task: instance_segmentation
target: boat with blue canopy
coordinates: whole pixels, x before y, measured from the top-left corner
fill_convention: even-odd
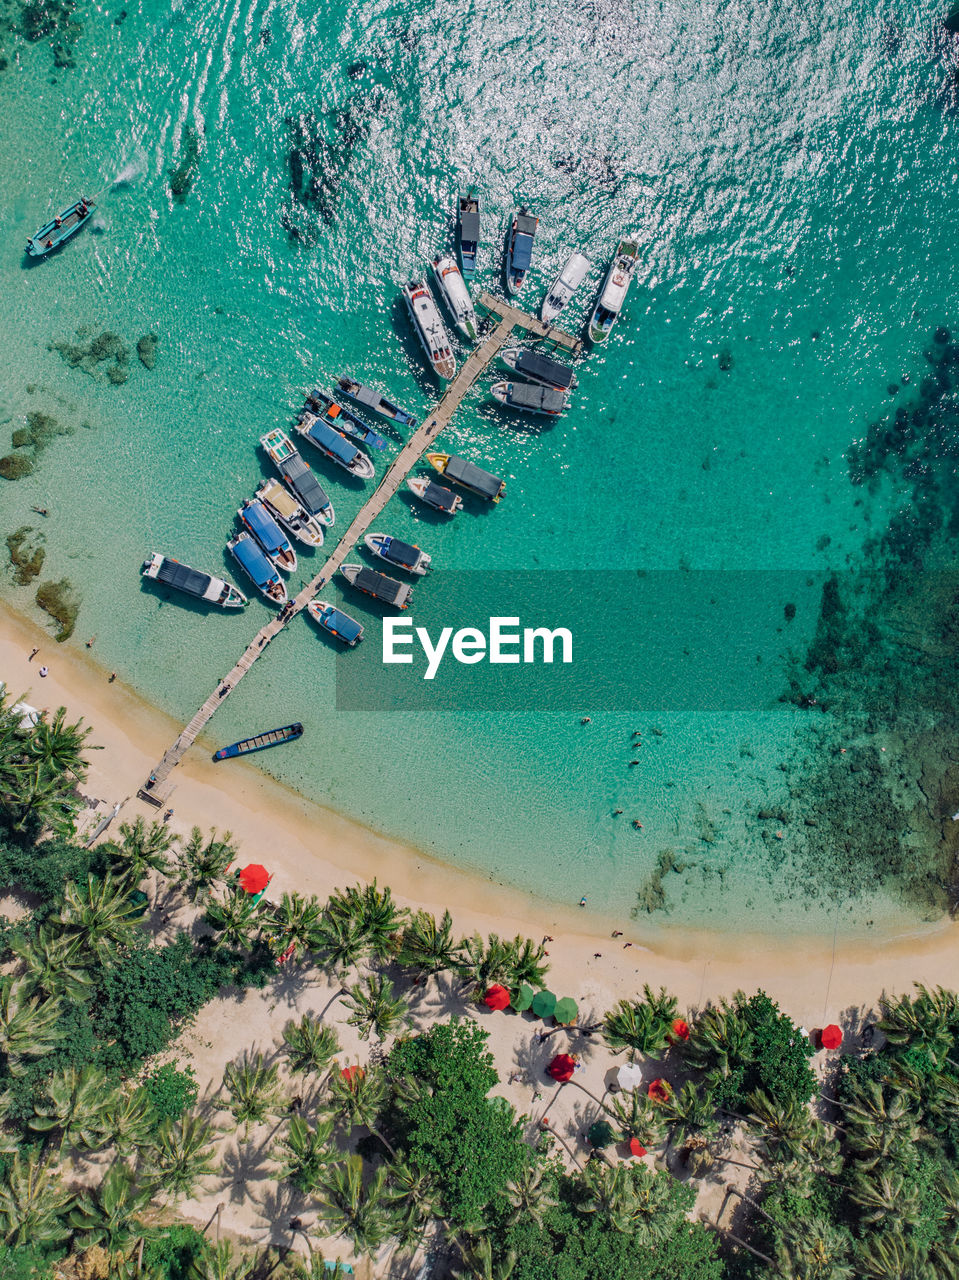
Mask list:
[[[260,545],[269,561],[277,568],[289,573],[295,571],[297,564],[296,554],[288,538],[262,501],[258,499],[250,499],[245,501],[237,513],[242,523]]]
[[[533,243],[539,219],[531,215],[524,206],[513,217],[511,223],[505,271],[507,293],[514,294],[519,292],[523,285],[532,260]]]
[[[424,575],[430,569],[432,561],[431,556],[414,544],[410,544],[387,534],[373,532],[365,535],[364,541],[367,548],[375,555],[396,566],[416,575]]]
[[[286,586],[256,540],[245,530],[229,541],[227,547],[243,570],[254,583],[263,596],[272,603],[282,605],[287,604],[288,598]]]
[[[315,414],[344,435],[360,441],[377,450],[386,448],[387,440],[371,427],[361,421],[343,407],[331,396],[319,389],[313,389],[306,400],[307,411]]]
[[[318,600],[310,600],[306,607],[309,614],[319,626],[348,646],[353,647],[363,638],[364,626],[349,615],[327,602]]]
[[[457,244],[461,270],[464,278],[468,280],[475,274],[480,236],[480,202],[478,196],[471,191],[459,197],[457,223]]]
[[[332,504],[307,463],[302,458],[290,439],[282,430],[277,428],[261,437],[260,443],[270,457],[280,476],[296,499],[310,515],[329,527],[336,521]]]
[[[370,387],[363,384],[347,375],[343,375],[336,381],[339,392],[365,409],[401,426],[416,427],[416,417],[392,402]]]
[[[372,479],[375,475],[373,464],[367,456],[341,433],[313,413],[304,412],[296,426],[297,431],[326,456],[352,474],[362,479]]]
[[[241,756],[288,743],[296,740],[304,734],[303,725],[299,722],[269,731],[232,744],[217,751],[213,756],[214,762]]]
[[[446,478],[473,492],[477,496],[493,503],[498,503],[505,492],[505,482],[460,456],[429,452],[426,456],[430,464]]]
[[[81,198],[39,229],[34,235],[27,240],[26,251],[30,256],[41,257],[55,250],[75,235],[88,220],[96,206],[92,199]]]

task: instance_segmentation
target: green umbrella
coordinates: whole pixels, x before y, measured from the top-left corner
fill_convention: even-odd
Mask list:
[[[528,983],[523,983],[516,994],[512,996],[511,1001],[513,1009],[518,1012],[528,1011],[532,1006],[535,994],[533,989]]]
[[[596,1120],[587,1131],[587,1138],[590,1145],[594,1148],[603,1148],[612,1144],[615,1140],[615,1134],[610,1124],[604,1120]]]
[[[537,993],[532,1002],[532,1012],[539,1018],[544,1019],[553,1015],[557,1002],[556,996],[551,992],[546,989]]]
[[[570,997],[566,997],[557,1001],[554,1010],[554,1018],[558,1024],[567,1025],[571,1024],[575,1021],[578,1011],[578,1006],[576,1001]]]

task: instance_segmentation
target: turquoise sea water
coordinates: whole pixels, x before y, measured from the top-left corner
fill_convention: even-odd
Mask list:
[[[864,701],[852,689],[811,707],[779,702],[790,652],[801,666],[817,626],[822,575],[883,568],[887,521],[914,505],[916,474],[885,460],[866,485],[852,483],[846,453],[877,418],[918,393],[933,329],[952,318],[954,235],[959,205],[953,49],[934,4],[819,3],[787,10],[750,1],[483,5],[242,0],[95,5],[78,0],[75,32],[31,42],[8,28],[0,84],[0,317],[3,434],[42,411],[74,430],[42,451],[33,475],[0,487],[4,532],[37,522],[30,506],[47,506],[45,578],[67,576],[83,595],[75,646],[96,635],[95,655],[164,709],[187,718],[267,616],[258,601],[243,616],[203,615],[140,589],[138,564],[154,548],[240,580],[222,554],[235,509],[269,470],[255,448],[264,430],[288,423],[305,390],[349,370],[421,414],[437,398],[398,300],[400,283],[448,243],[456,189],[475,183],[486,205],[480,284],[497,287],[504,219],[522,201],[542,218],[525,302],[533,310],[566,254],[577,247],[603,269],[622,231],[638,233],[642,265],[614,339],[583,366],[573,411],[546,431],[518,432],[478,386],[445,441],[508,479],[506,500],[443,525],[400,496],[380,525],[425,547],[440,568],[475,571],[478,616],[499,611],[481,571],[662,571],[662,603],[681,604],[697,571],[782,571],[781,607],[756,643],[780,678],[761,685],[740,661],[721,674],[733,711],[693,710],[664,675],[650,707],[609,708],[598,668],[594,698],[555,712],[530,711],[520,684],[483,711],[338,712],[333,657],[304,618],[281,637],[212,722],[216,743],[297,718],[308,728],[300,746],[262,758],[263,766],[305,794],[449,860],[552,898],[629,911],[640,892],[659,920],[782,931],[896,927],[943,907],[904,885],[898,857],[874,866],[875,820],[911,863],[949,858],[941,820],[953,787],[934,714],[916,712],[925,750],[886,723],[885,669]],[[126,173],[101,199],[94,228],[50,260],[26,267],[19,250],[45,213]],[[49,343],[85,344],[105,330],[119,334],[130,353],[122,386],[70,366]],[[689,639],[717,650],[738,629],[756,632],[754,602],[745,588]],[[307,450],[346,527],[364,492]],[[846,743],[883,805],[830,772]],[[609,637],[609,672],[635,661],[634,636],[618,626]],[[159,334],[155,369],[143,368],[134,346],[148,332]],[[594,292],[585,285],[568,321],[580,325]],[[343,595],[379,643],[376,615]],[[656,634],[657,610],[633,618],[636,632]],[[6,583],[7,598],[27,609],[33,593]],[[193,181],[179,200],[170,191],[177,167]]]

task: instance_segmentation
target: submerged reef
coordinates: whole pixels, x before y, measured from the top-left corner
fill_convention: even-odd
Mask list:
[[[47,349],[57,352],[69,367],[79,369],[99,379],[102,366],[107,380],[115,386],[125,382],[129,376],[130,350],[119,335],[111,331],[103,331],[85,343],[51,339]],[[83,339],[88,331],[82,326],[75,332],[78,338]],[[141,362],[146,363],[140,353]]]
[[[44,537],[30,526],[23,526],[6,537],[6,541],[15,583],[20,586],[28,586],[41,571],[45,558]]]
[[[158,335],[150,332],[139,339],[137,345],[137,352],[139,360],[146,369],[153,370],[156,363],[156,348],[159,341]]]
[[[13,25],[13,30],[29,42],[49,41],[53,55],[54,66],[59,70],[75,67],[73,52],[82,30],[76,14],[77,7],[76,0],[32,0],[20,5],[19,20]]]
[[[50,615],[59,626],[55,637],[58,642],[63,642],[73,633],[81,603],[71,582],[66,578],[56,581],[49,581],[41,584],[37,591],[35,599],[38,606]]]
[[[0,477],[9,480],[21,479],[34,471],[41,452],[55,437],[73,434],[73,427],[59,422],[56,418],[39,411],[32,411],[26,415],[26,426],[13,430],[11,442],[16,452],[0,457]]]

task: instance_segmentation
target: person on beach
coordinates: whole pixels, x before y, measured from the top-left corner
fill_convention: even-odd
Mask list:
[[[49,675],[48,667],[44,665],[40,668],[39,672],[40,678],[45,678]]]
[[[39,653],[39,647],[34,647],[31,652],[29,656],[28,661],[32,661],[35,656]]]
[[[587,903],[587,899],[586,896],[583,896],[580,901],[579,906],[582,908],[586,907]]]
[[[88,649],[92,648],[96,638],[96,635],[86,640],[85,645]]]
[[[618,937],[623,936],[623,931],[618,930],[614,930],[611,935],[614,938]]]
[[[115,671],[110,674],[108,682],[113,683],[117,678],[117,674]]]

